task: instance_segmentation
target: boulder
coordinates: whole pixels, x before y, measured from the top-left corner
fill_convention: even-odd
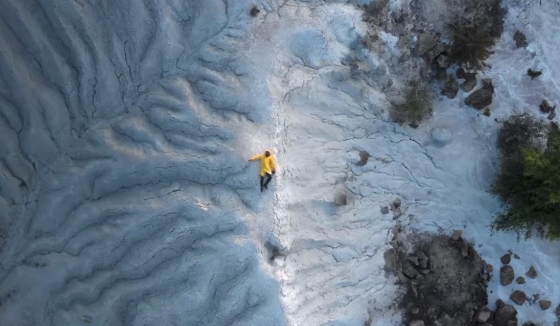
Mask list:
[[[401,206],[402,202],[400,198],[396,198],[393,202],[393,207],[397,208]]]
[[[428,269],[428,260],[421,260],[419,263],[419,267],[422,269]]]
[[[445,69],[449,67],[450,63],[449,57],[443,54],[440,54],[437,58],[437,62],[440,68]]]
[[[523,277],[518,277],[516,281],[518,284],[525,284],[526,282],[525,278]]]
[[[538,274],[534,267],[532,265],[529,270],[525,275],[530,278],[533,279],[537,277],[538,275]]]
[[[452,318],[446,313],[444,313],[437,319],[436,324],[436,325],[441,326],[454,326]]]
[[[552,112],[555,108],[555,106],[550,105],[548,101],[546,99],[544,100],[543,100],[539,106],[540,110],[544,113],[548,113]]]
[[[416,54],[419,55],[423,55],[430,50],[431,50],[438,45],[438,43],[434,36],[428,33],[424,33],[419,36],[418,40],[418,44],[416,50]]]
[[[427,260],[428,258],[427,256],[423,251],[419,250],[416,253],[416,255],[420,261]]]
[[[508,254],[506,254],[500,258],[501,263],[505,265],[509,264],[511,260],[511,256]]]
[[[493,91],[487,88],[482,88],[472,93],[465,99],[464,103],[476,109],[481,110],[492,103]]]
[[[486,307],[484,306],[479,309],[475,317],[478,322],[483,323],[489,320],[491,314],[490,310]]]
[[[502,301],[504,300],[499,299],[496,301],[496,305],[498,309],[504,307],[505,305],[506,304]]]
[[[425,326],[424,322],[421,320],[414,320],[409,323],[409,326]]]
[[[431,133],[432,139],[438,142],[443,144],[447,143],[451,140],[452,136],[452,134],[448,129],[439,127],[438,127],[431,129]]]
[[[463,243],[461,247],[461,254],[463,257],[467,257],[468,255],[468,247],[467,243]]]
[[[500,272],[500,283],[502,286],[506,286],[512,283],[514,279],[515,276],[513,268],[509,265],[505,265],[501,267]]]
[[[553,303],[549,300],[540,300],[539,303],[539,305],[542,310],[546,310],[550,308],[552,304]]]
[[[396,259],[397,261],[396,255],[396,251],[392,248],[391,248],[384,252],[385,268],[388,270],[394,270],[396,266]]]
[[[385,206],[383,206],[380,208],[380,212],[383,214],[388,214],[389,212],[389,207]]]
[[[355,165],[361,166],[365,166],[367,163],[370,156],[370,154],[368,152],[364,151],[359,151],[360,161]]]
[[[519,305],[523,305],[525,302],[527,298],[526,294],[522,291],[516,290],[510,295],[510,299],[514,302]]]
[[[493,272],[494,268],[493,265],[489,264],[486,266],[488,271],[491,272]]]
[[[459,89],[459,85],[457,81],[453,75],[449,74],[450,75],[447,75],[446,81],[443,88],[441,93],[451,99],[455,98],[457,94]]]
[[[498,309],[495,314],[494,321],[495,326],[509,326],[511,321],[516,322],[517,322],[517,310],[511,305],[504,305],[504,306]]]
[[[393,209],[393,219],[396,219],[400,217],[401,215],[402,217],[403,211],[401,207],[397,207]]]
[[[517,48],[523,48],[527,46],[528,44],[526,38],[526,37],[520,30],[516,31],[513,37],[514,40]]]
[[[403,264],[402,271],[407,277],[411,278],[415,278],[418,274],[418,273],[411,263],[407,261],[406,260]]]
[[[460,87],[463,91],[468,93],[469,92],[476,87],[477,83],[477,79],[475,78],[471,78],[464,81],[460,86]]]
[[[560,321],[555,321],[557,322],[554,322],[553,326],[560,326]]]
[[[419,266],[419,261],[418,257],[414,256],[410,256],[412,257],[408,257],[408,260],[414,264],[415,266]]]
[[[398,278],[399,278],[400,282],[405,283],[406,283],[410,280],[404,275],[404,273],[399,271],[397,274]]]
[[[558,317],[559,315],[560,317],[560,304],[556,307],[555,312]]]
[[[462,234],[462,230],[455,230],[452,234],[452,236],[451,236],[453,240],[458,241],[460,238],[461,240]]]

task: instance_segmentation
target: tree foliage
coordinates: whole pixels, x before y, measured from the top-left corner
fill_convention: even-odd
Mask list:
[[[523,234],[528,238],[535,230],[538,235],[553,239],[560,239],[560,175],[557,170],[560,165],[560,133],[554,125],[547,126],[525,114],[511,117],[503,126],[499,135],[499,143],[501,155],[501,170],[490,191],[506,202],[507,208],[499,214],[493,224],[494,229],[505,230],[514,230]]]

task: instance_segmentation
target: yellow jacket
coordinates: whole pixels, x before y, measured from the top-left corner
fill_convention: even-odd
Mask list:
[[[260,176],[265,176],[265,174],[272,174],[272,171],[276,171],[277,167],[275,159],[273,155],[266,157],[265,154],[259,154],[254,156],[249,160],[253,161],[256,160],[260,160]]]

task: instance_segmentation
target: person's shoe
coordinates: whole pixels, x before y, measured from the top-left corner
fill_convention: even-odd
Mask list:
[[[265,191],[264,190],[264,187],[261,186],[261,192]]]
[[[264,187],[266,189],[268,189],[266,184]]]

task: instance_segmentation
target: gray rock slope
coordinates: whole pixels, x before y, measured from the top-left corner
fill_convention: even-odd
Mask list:
[[[4,0],[0,2],[0,218],[3,250],[0,254],[0,325],[282,325],[286,323],[278,295],[278,284],[261,269],[258,246],[250,239],[248,227],[241,218],[254,182],[245,177],[245,159],[235,149],[234,131],[265,119],[253,96],[267,92],[245,68],[249,61],[238,50],[247,46],[246,29],[250,22],[249,1],[191,0],[134,1],[84,0]]]

